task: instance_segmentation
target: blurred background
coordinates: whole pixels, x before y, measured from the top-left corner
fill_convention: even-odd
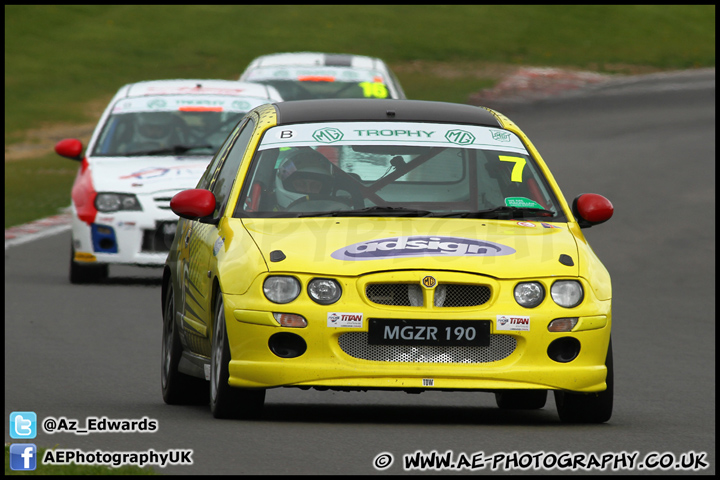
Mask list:
[[[53,154],[52,147],[60,138],[75,137],[86,143],[103,109],[121,85],[144,80],[178,78],[207,78],[236,79],[255,56],[284,51],[315,51],[371,55],[384,59],[397,75],[409,98],[466,103],[482,90],[490,89],[517,68],[528,66],[551,67],[619,76],[715,66],[715,5],[581,5],[541,6],[456,5],[452,6],[382,5],[157,6],[113,5],[102,6],[32,5],[5,5],[5,228],[55,214],[70,204],[70,189],[79,164]]]

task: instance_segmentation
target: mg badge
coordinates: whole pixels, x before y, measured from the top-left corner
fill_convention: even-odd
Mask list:
[[[425,276],[422,280],[422,284],[427,288],[431,288],[435,287],[436,283],[437,283],[435,278],[431,276]]]

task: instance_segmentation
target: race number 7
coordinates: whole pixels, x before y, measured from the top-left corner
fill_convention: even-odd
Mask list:
[[[511,162],[515,162],[511,175],[511,181],[516,182],[522,182],[522,175],[523,169],[526,164],[526,159],[522,157],[517,157],[501,155],[498,157],[500,161]]]

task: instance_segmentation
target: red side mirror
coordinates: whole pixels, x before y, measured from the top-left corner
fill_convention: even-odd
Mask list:
[[[80,161],[82,159],[81,155],[82,155],[83,146],[81,141],[77,139],[72,138],[70,139],[65,139],[58,142],[55,146],[55,152],[59,155],[71,159]]]
[[[588,227],[602,223],[610,219],[614,212],[613,204],[606,198],[601,195],[589,193],[580,195],[574,199],[572,207],[573,213],[576,217],[581,228]]]
[[[216,205],[216,200],[213,193],[204,189],[188,189],[177,194],[171,199],[170,206],[173,212],[181,217],[193,220],[201,218],[210,217],[214,213]]]

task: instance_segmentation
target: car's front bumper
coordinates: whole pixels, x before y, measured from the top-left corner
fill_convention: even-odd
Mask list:
[[[247,388],[266,388],[280,386],[313,386],[346,389],[436,389],[443,390],[466,389],[488,390],[509,389],[559,389],[580,392],[595,392],[605,390],[606,369],[605,364],[611,329],[611,301],[599,301],[585,282],[585,299],[580,306],[570,309],[559,307],[549,297],[535,309],[524,309],[515,303],[511,291],[518,280],[501,280],[470,274],[446,272],[430,272],[441,282],[486,284],[492,292],[491,299],[481,306],[452,308],[387,306],[371,303],[364,292],[368,282],[397,281],[398,273],[388,273],[359,278],[338,279],[343,286],[343,296],[338,304],[327,306],[316,305],[305,293],[289,304],[275,305],[266,300],[262,293],[262,276],[258,278],[245,295],[224,295],[225,314],[232,359],[230,363],[230,385]],[[463,347],[383,346],[367,344],[368,322],[370,318],[456,320],[487,320],[491,322],[489,347]],[[301,337],[307,349],[296,358],[283,358],[273,353],[270,347],[272,337],[280,331]],[[579,351],[572,361],[561,362],[551,359],[548,350],[553,342],[562,338],[573,338],[579,342]],[[335,312],[362,313],[362,326],[350,328],[329,327],[328,315]],[[527,331],[504,331],[499,329],[500,316],[530,317]],[[302,315],[309,325],[304,328],[280,327],[272,312]],[[553,319],[577,316],[578,322],[571,332],[549,332],[547,326]],[[401,272],[400,277],[417,278],[426,272]],[[310,277],[296,276],[305,287]],[[540,279],[550,285],[556,278]]]
[[[72,223],[73,245],[75,252],[75,261],[90,264],[119,264],[153,266],[162,266],[165,261],[174,236],[177,219],[172,213],[167,213],[150,216],[132,212],[97,216],[95,223],[89,225],[74,216]]]

